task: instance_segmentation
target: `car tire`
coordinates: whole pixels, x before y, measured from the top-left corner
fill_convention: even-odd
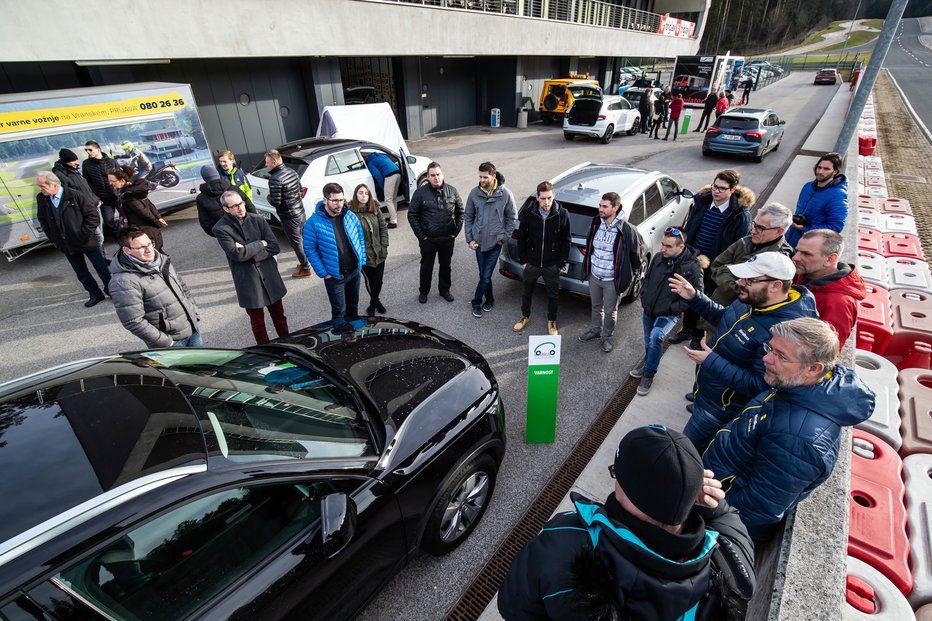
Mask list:
[[[613,138],[614,134],[614,124],[609,124],[606,129],[605,133],[601,138],[601,142],[604,144],[609,144]]]
[[[640,125],[640,118],[636,117],[632,126],[627,132],[627,135],[632,136],[638,133]]]
[[[422,187],[428,185],[429,181],[427,175],[425,174],[418,178],[416,185],[416,187]]]
[[[759,163],[763,162],[765,152],[762,148],[761,154],[753,156],[752,159],[754,162]]]
[[[427,553],[437,556],[450,552],[464,541],[481,519],[491,499],[496,482],[497,468],[493,459],[488,454],[481,454],[459,467],[447,486],[440,494],[421,540],[421,548]]]
[[[575,138],[574,134],[568,132],[564,132],[564,136],[565,140],[570,141],[571,141]]]
[[[559,104],[559,99],[555,95],[551,93],[546,96],[543,101],[544,108],[549,111],[556,109]]]
[[[711,151],[707,149],[703,149],[702,152],[702,156],[707,157],[711,157],[712,153]]]
[[[773,148],[773,151],[777,151],[779,149],[780,145],[782,142],[782,135]]]

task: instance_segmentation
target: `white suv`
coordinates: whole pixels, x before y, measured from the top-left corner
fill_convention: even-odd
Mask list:
[[[566,140],[572,140],[576,136],[596,137],[601,139],[602,143],[607,144],[611,141],[615,133],[626,132],[630,135],[637,133],[640,122],[640,115],[638,110],[632,107],[631,103],[622,96],[609,95],[601,98],[588,97],[576,99],[564,118],[564,136]]]

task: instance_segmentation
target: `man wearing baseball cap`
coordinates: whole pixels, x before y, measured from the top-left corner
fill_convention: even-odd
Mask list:
[[[781,253],[768,252],[753,256],[744,263],[728,266],[736,278],[738,299],[727,306],[717,304],[677,274],[669,280],[670,289],[688,301],[691,309],[715,327],[710,343],[703,342],[700,350],[685,349],[687,356],[697,364],[693,393],[695,402],[686,408],[693,412],[683,432],[703,452],[717,431],[738,415],[753,397],[766,389],[763,358],[766,352],[764,346],[770,339],[770,327],[780,322],[799,317],[818,317],[814,296],[803,287],[791,285],[796,269],[791,259]]]
[[[633,429],[621,440],[609,472],[614,479],[614,489],[603,505],[572,492],[573,511],[556,515],[516,556],[498,594],[498,610],[506,620],[616,618],[672,620],[683,618],[741,618],[754,587],[753,544],[737,512],[723,501],[719,483],[704,469],[696,448],[684,435],[657,424]]]

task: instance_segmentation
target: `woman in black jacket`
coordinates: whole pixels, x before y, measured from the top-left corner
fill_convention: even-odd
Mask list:
[[[160,229],[168,227],[167,222],[162,218],[154,204],[148,199],[149,187],[148,182],[144,179],[133,180],[136,171],[128,166],[124,165],[108,173],[108,179],[111,185],[118,193],[118,210],[120,214],[120,228],[130,225],[136,226],[145,232],[152,241],[158,251],[162,251],[163,241]]]

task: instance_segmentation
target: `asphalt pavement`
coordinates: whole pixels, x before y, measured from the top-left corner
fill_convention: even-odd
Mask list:
[[[884,66],[893,78],[917,116],[928,130],[932,130],[932,68],[932,18],[903,19],[884,61]],[[875,92],[875,97],[883,95]]]
[[[422,557],[414,561],[362,612],[361,619],[440,619],[536,495],[642,354],[641,309],[637,303],[620,308],[615,351],[604,355],[595,343],[578,343],[574,337],[589,327],[589,302],[562,297],[558,323],[564,338],[557,440],[553,445],[525,445],[523,440],[527,337],[510,330],[520,313],[520,284],[494,275],[496,308],[480,320],[471,316],[469,301],[477,280],[476,262],[465,243],[456,244],[453,273],[454,304],[447,303],[433,290],[427,304],[417,304],[418,248],[402,213],[398,229],[392,230],[382,298],[389,315],[432,325],[468,343],[488,358],[502,386],[507,415],[508,450],[490,509],[473,535],[458,549],[444,558]],[[607,146],[594,140],[566,142],[559,127],[534,125],[527,129],[477,127],[434,135],[408,144],[413,153],[429,156],[443,164],[446,178],[465,196],[477,180],[477,165],[486,159],[496,164],[520,203],[539,182],[583,161],[633,166],[664,171],[695,192],[724,167],[740,170],[743,184],[760,193],[783,173],[787,161],[799,148],[836,89],[812,86],[810,73],[792,75],[751,95],[751,105],[772,107],[788,123],[783,145],[760,164],[728,157],[704,158],[700,152],[701,134],[690,133],[671,143],[640,136],[620,136]],[[142,344],[121,327],[108,300],[88,310],[82,306],[86,296],[61,255],[53,249],[42,249],[0,267],[0,382],[71,360],[140,348]],[[215,241],[200,231],[193,206],[168,217],[170,227],[164,231],[165,248],[198,301],[207,347],[242,347],[253,344],[246,313],[237,306],[226,261]],[[322,281],[315,277],[297,281],[286,278],[290,290],[284,305],[293,329],[328,319],[329,306]],[[538,292],[528,333],[541,334],[545,329],[545,294]],[[291,251],[281,254],[281,273],[290,274],[295,262]],[[108,242],[107,251],[112,254],[116,247]]]

